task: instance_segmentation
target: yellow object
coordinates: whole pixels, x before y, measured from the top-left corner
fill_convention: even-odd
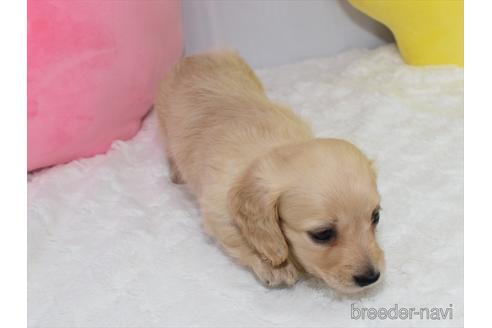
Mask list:
[[[463,13],[464,9],[463,0],[349,0],[352,5],[369,16],[386,25],[393,33],[402,56],[408,64],[419,65],[455,64],[463,67],[464,61],[464,22]]]

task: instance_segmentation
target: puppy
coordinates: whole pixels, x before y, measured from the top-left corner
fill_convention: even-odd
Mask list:
[[[206,231],[218,241],[227,253],[243,265],[250,268],[263,283],[269,286],[292,285],[306,272],[322,279],[330,286],[342,292],[356,292],[378,281],[384,265],[384,256],[376,240],[375,232],[379,219],[380,197],[377,189],[375,172],[366,156],[352,144],[344,140],[314,138],[310,127],[287,107],[274,103],[268,99],[262,84],[252,70],[239,55],[231,50],[182,58],[162,82],[155,106],[164,135],[171,179],[176,183],[186,183],[198,201]]]

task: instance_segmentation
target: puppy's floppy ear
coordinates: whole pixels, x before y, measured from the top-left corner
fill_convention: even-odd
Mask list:
[[[288,259],[288,246],[281,230],[279,223],[279,218],[277,208],[277,202],[280,195],[280,191],[274,189],[270,182],[260,177],[262,170],[256,165],[252,165],[245,175],[238,180],[229,192],[229,200],[230,212],[234,220],[246,240],[260,255],[268,260],[275,266],[279,265]]]
[[[377,166],[376,165],[375,160],[371,159],[369,159],[369,163],[371,171],[372,174],[374,179],[377,180],[378,176]]]

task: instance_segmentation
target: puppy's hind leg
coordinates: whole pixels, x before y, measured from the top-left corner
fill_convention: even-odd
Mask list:
[[[168,156],[169,172],[169,176],[172,183],[177,184],[185,184],[185,182],[173,158]]]

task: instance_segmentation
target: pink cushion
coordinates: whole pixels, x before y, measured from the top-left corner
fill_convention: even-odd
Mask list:
[[[105,152],[115,139],[128,139],[135,135],[140,126],[142,118],[151,107],[158,83],[164,73],[182,54],[181,10],[179,1],[74,1],[28,0],[28,171]]]

